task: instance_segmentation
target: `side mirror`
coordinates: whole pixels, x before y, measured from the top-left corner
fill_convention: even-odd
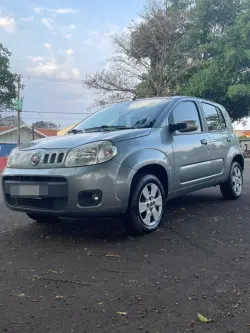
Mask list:
[[[172,132],[178,131],[182,133],[194,132],[195,131],[199,128],[196,121],[190,120],[185,120],[187,121],[180,122],[176,124],[170,124],[169,127],[169,131]]]

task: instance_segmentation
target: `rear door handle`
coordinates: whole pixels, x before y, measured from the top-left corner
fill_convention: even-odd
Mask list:
[[[227,142],[231,142],[231,138],[229,137],[226,138]]]
[[[206,139],[202,139],[201,142],[202,145],[207,145],[208,143]]]

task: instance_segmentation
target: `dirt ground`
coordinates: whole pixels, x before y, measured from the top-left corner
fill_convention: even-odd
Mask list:
[[[250,286],[250,185],[250,162],[246,161],[244,194],[240,200],[232,202],[224,201],[218,188],[204,190],[168,203],[169,210],[163,226],[156,233],[133,239],[125,232],[121,220],[64,220],[59,224],[52,226],[44,226],[33,222],[23,214],[10,212],[5,206],[0,192],[0,332],[17,333],[57,333],[122,332],[167,333],[192,332],[243,333],[250,332],[250,313],[249,308]],[[205,324],[196,319],[199,312],[213,321]]]

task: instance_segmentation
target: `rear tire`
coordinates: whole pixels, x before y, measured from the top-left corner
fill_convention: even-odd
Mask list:
[[[220,185],[221,192],[225,199],[228,200],[235,200],[239,199],[242,193],[243,183],[243,174],[242,169],[239,163],[235,162],[233,162],[231,167],[230,174],[226,182]]]
[[[55,224],[59,222],[59,218],[57,216],[53,216],[44,214],[38,214],[26,213],[27,216],[38,223],[49,224]]]
[[[145,233],[149,233],[154,231],[158,228],[162,221],[164,217],[165,209],[165,200],[166,196],[165,191],[161,183],[158,178],[153,175],[149,174],[141,174],[137,179],[135,185],[131,190],[130,197],[129,205],[127,213],[125,217],[125,224],[128,231],[135,235],[141,235]]]

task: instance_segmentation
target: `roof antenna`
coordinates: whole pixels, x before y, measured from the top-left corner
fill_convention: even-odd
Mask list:
[[[136,100],[136,95],[131,99],[134,101]]]

